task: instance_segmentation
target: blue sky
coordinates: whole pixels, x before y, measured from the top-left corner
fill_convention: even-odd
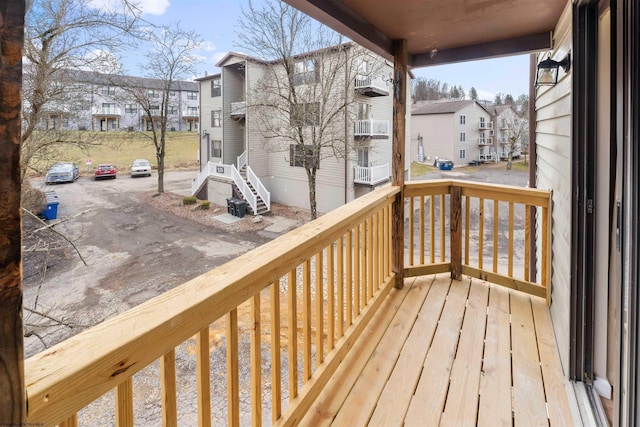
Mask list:
[[[179,21],[184,29],[193,30],[202,36],[205,41],[204,47],[199,53],[202,58],[202,63],[198,65],[198,78],[207,72],[211,74],[218,71],[213,65],[229,51],[240,51],[234,43],[242,4],[247,4],[247,0],[137,0],[144,13],[143,18],[153,23],[164,25]],[[462,85],[466,92],[473,86],[478,92],[481,99],[493,100],[496,93],[511,94],[515,99],[521,94],[528,94],[529,55],[520,55],[511,57],[416,69],[413,73],[418,77],[433,78],[449,84]],[[138,65],[143,59],[130,54],[124,65],[131,74],[140,74]],[[253,0],[256,6],[264,0]]]

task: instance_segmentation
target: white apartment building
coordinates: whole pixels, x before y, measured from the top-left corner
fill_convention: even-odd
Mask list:
[[[129,91],[132,87],[147,90],[146,96],[152,101],[152,107],[157,106],[159,116],[161,99],[164,82],[160,80],[129,76],[117,76],[84,71],[72,71],[65,86],[64,97],[50,100],[45,106],[45,112],[40,129],[55,129],[103,131],[148,131],[151,125],[146,115]],[[198,84],[190,81],[175,81],[169,93],[168,118],[168,131],[191,131],[195,132],[199,130],[199,105]],[[154,99],[158,100],[157,104],[153,104]]]
[[[510,105],[494,105],[486,108],[492,115],[492,119],[495,132],[495,150],[498,154],[499,158],[503,160],[507,159],[509,150],[509,137],[512,132],[511,129],[518,126],[520,121],[527,121]],[[522,151],[522,142],[514,144],[512,156],[519,159]],[[525,124],[526,131],[522,133],[520,140],[525,142],[528,138],[528,124]]]
[[[455,166],[461,166],[477,160],[482,161],[497,160],[494,144],[494,133],[491,115],[480,103],[471,100],[441,101],[424,101],[413,105],[411,124],[411,160],[433,164],[437,160],[448,160],[453,161]]]
[[[309,209],[309,190],[306,172],[299,159],[306,154],[300,152],[299,147],[280,138],[269,138],[266,129],[277,120],[288,123],[289,117],[276,117],[260,108],[261,91],[268,79],[274,79],[273,67],[284,74],[278,61],[269,63],[259,59],[236,53],[229,53],[216,65],[221,69],[220,73],[198,78],[201,116],[200,172],[193,184],[192,193],[222,205],[233,194],[248,201],[250,213],[268,212],[271,201]],[[391,170],[391,126],[393,99],[392,68],[389,63],[371,54],[366,55],[377,64],[374,73],[364,59],[358,67],[363,73],[356,72],[350,79],[343,72],[330,89],[348,100],[348,108],[331,122],[331,129],[341,140],[339,151],[346,153],[334,156],[324,152],[316,177],[316,196],[318,213],[327,212],[352,200],[389,181]],[[296,72],[292,78],[302,87],[314,85],[317,71],[322,65],[312,52],[294,59]],[[354,44],[347,44],[345,49],[351,52],[362,48]],[[308,123],[304,130],[310,132],[314,124]],[[405,171],[409,170],[409,159],[406,159]]]

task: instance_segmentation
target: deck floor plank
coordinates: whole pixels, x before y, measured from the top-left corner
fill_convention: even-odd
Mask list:
[[[398,330],[407,326],[396,319],[403,318],[403,313],[409,310],[410,305],[420,303],[420,301],[408,301],[405,305],[404,300],[414,286],[428,290],[433,278],[406,278],[403,289],[399,290],[393,289],[372,321],[368,329],[370,333],[362,333],[367,339],[359,339],[333,376],[312,407],[301,421],[300,426],[323,426],[332,424],[338,411],[348,400],[349,395],[352,391],[353,386],[364,368],[369,365],[368,358],[378,347],[383,336],[389,335],[389,330]]]
[[[547,412],[535,331],[530,297],[519,293],[511,293],[512,333],[512,362],[514,426],[548,426]]]
[[[466,425],[474,425],[477,420],[480,380],[480,376],[484,347],[485,328],[487,319],[488,286],[476,286],[472,284],[465,313],[457,351],[453,366],[445,408],[441,424],[453,426]]]
[[[380,395],[386,382],[385,378],[389,378],[412,327],[416,320],[425,298],[431,287],[432,281],[428,281],[425,276],[416,280],[411,298],[404,303],[402,308],[396,315],[379,344],[378,349],[374,352],[363,370],[336,418],[336,425],[352,424],[357,425],[366,425],[377,404]]]
[[[377,426],[393,426],[402,425],[411,399],[419,379],[423,364],[435,333],[451,282],[450,278],[442,274],[437,276],[427,296],[399,357],[395,368],[386,384],[368,425]]]
[[[480,391],[480,400],[477,425],[482,426],[493,426],[508,427],[512,425],[511,349],[509,292],[507,288],[491,285],[490,290],[489,302],[487,312],[487,323],[485,335],[484,354],[481,374]]]
[[[573,424],[568,398],[565,390],[566,382],[559,357],[550,315],[548,307],[545,300],[540,299],[532,300],[533,311],[541,363],[549,420],[551,426],[569,426]]]
[[[424,363],[422,373],[405,419],[405,426],[418,426],[422,427],[439,425],[449,385],[450,374],[455,356],[466,305],[469,293],[470,279],[465,277],[462,281],[453,281],[430,349]]]

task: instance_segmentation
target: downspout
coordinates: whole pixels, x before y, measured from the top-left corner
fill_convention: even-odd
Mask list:
[[[348,104],[349,88],[350,84],[349,79],[349,75],[348,48],[345,47],[345,89],[344,122],[344,135],[345,147],[344,170],[344,203],[347,204],[348,202],[348,156],[349,152],[348,143]]]
[[[529,188],[536,188],[536,180],[537,158],[535,132],[536,118],[535,103],[536,99],[535,78],[537,70],[537,58],[536,54],[530,54],[529,87],[528,119],[529,123],[528,147],[529,155]],[[529,270],[530,274],[529,281],[536,282],[536,238],[530,238],[529,261]],[[529,236],[536,236],[536,207],[530,206],[530,225]]]

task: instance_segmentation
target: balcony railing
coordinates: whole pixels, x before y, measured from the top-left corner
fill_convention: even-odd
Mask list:
[[[246,104],[245,100],[240,102],[234,102],[230,104],[230,114],[231,118],[244,118],[246,114]]]
[[[356,120],[354,123],[354,135],[357,136],[380,137],[389,137],[389,120],[379,120],[369,119],[367,120]]]
[[[263,405],[270,409],[273,424],[292,425],[305,414],[375,315],[397,280],[391,265],[393,249],[399,247],[392,242],[392,204],[400,192],[400,187],[383,187],[360,198],[172,290],[77,335],[25,361],[29,423],[76,425],[78,412],[114,389],[114,413],[117,425],[134,425],[134,374],[159,360],[160,417],[165,425],[176,425],[178,409],[176,371],[176,348],[184,344],[192,349],[194,398],[200,425],[211,425],[211,416],[217,416],[220,424],[239,426],[241,413],[255,425],[261,424]],[[448,272],[484,278],[498,284],[548,298],[549,283],[550,193],[545,191],[447,180],[406,184],[404,191],[406,227],[405,276]],[[526,263],[520,269],[515,259],[528,259],[532,210],[540,221],[538,226],[540,275],[535,284]],[[211,412],[212,400],[210,381],[212,371],[226,378],[227,396],[215,396],[226,404],[226,420]],[[213,330],[224,330],[222,351],[226,352],[226,366],[212,365],[210,335]],[[249,349],[248,355],[240,357],[240,345]],[[240,372],[250,372],[250,378],[241,382]],[[290,399],[287,405],[281,401],[285,392]],[[270,374],[262,373],[262,366],[270,366]],[[143,411],[148,404],[136,406],[136,411]],[[493,219],[485,228],[485,216]],[[241,319],[250,326],[240,328]]]
[[[199,117],[199,113],[198,109],[192,110],[194,109],[186,109],[188,110],[183,110],[182,115],[182,117],[195,117],[195,118]]]
[[[483,145],[481,146],[488,145],[493,145],[493,138],[489,137],[481,137],[483,136],[479,137],[479,145]]]
[[[121,114],[121,108],[117,107],[92,107],[92,115],[114,116],[120,116]]]
[[[479,124],[479,129],[482,130],[489,129],[493,129],[493,122],[489,121],[480,121]]]
[[[361,184],[375,185],[382,182],[388,181],[390,176],[390,166],[387,162],[387,164],[375,166],[367,167],[356,166],[354,172],[354,183]]]
[[[369,96],[385,96],[389,95],[389,90],[388,85],[381,76],[377,75],[371,76],[360,75],[356,75],[354,83],[355,90],[364,95]]]

